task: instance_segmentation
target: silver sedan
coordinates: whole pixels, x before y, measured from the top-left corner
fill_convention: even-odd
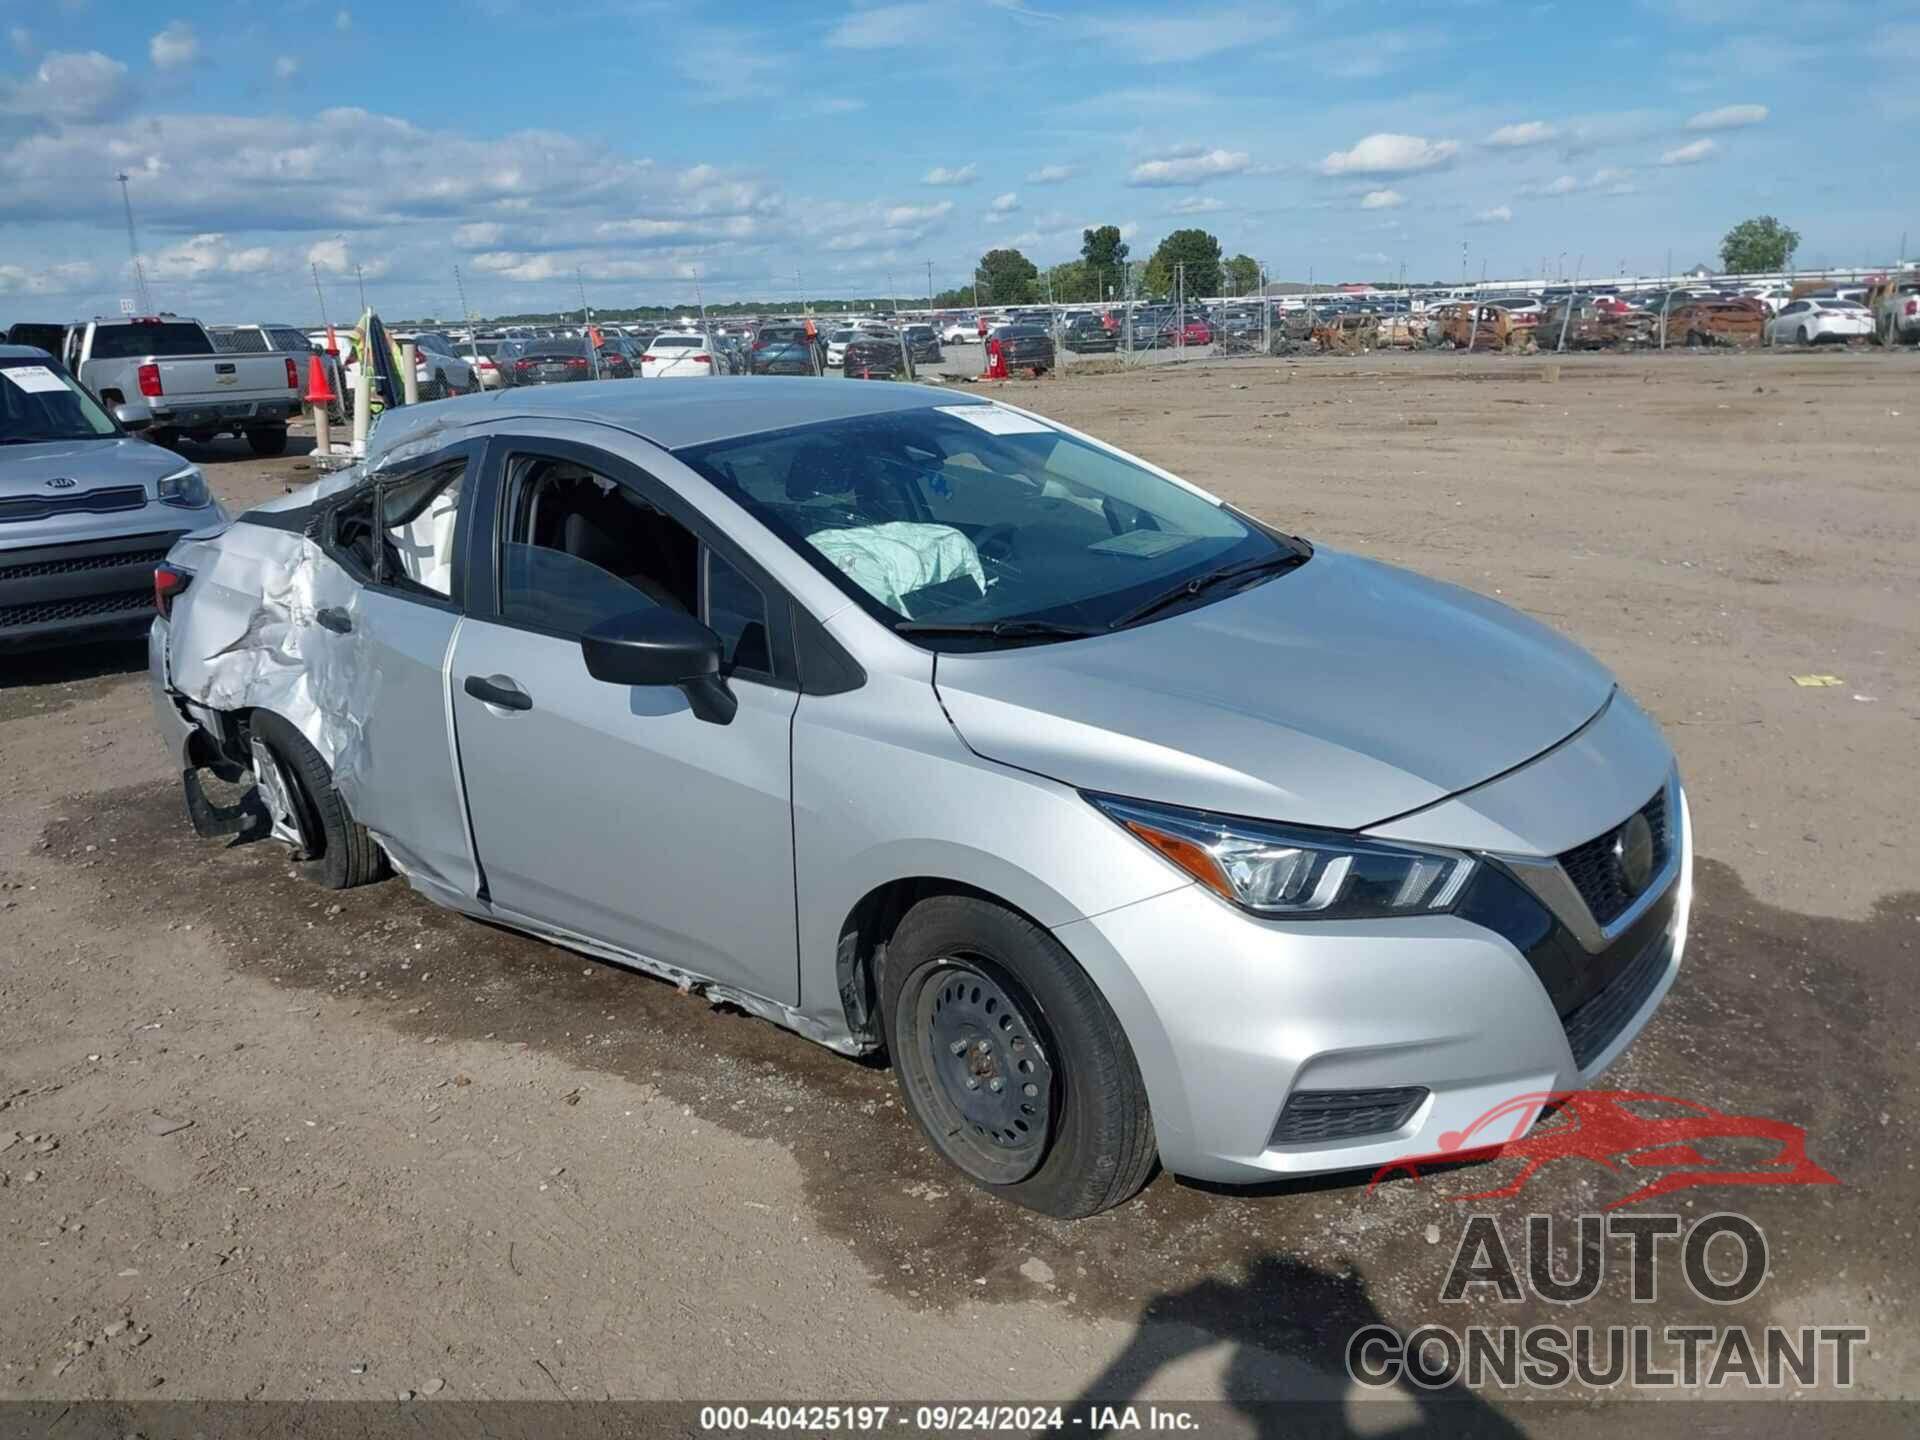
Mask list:
[[[155,708],[203,832],[254,826],[291,846],[323,884],[359,885],[393,870],[439,904],[704,991],[850,1055],[884,1048],[928,1143],[981,1186],[1053,1215],[1082,1216],[1126,1200],[1155,1167],[1226,1183],[1370,1167],[1425,1153],[1511,1097],[1582,1086],[1626,1048],[1674,981],[1686,939],[1693,846],[1674,757],[1655,726],[1596,661],[1543,627],[1483,597],[1285,534],[1149,463],[1015,407],[913,386],[728,378],[693,391],[604,383],[474,397],[383,417],[368,463],[176,546],[150,654]],[[256,784],[252,806],[221,812],[198,786],[204,770]]]

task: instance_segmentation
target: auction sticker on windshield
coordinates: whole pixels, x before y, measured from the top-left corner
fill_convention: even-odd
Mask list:
[[[59,392],[66,390],[65,382],[48,367],[40,365],[0,368],[0,373],[19,388],[30,393]]]
[[[1053,433],[1053,427],[1024,415],[992,404],[935,407],[940,413],[956,417],[992,434],[1036,434]]]

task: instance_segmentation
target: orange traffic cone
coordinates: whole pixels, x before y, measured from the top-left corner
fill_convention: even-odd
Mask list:
[[[309,405],[325,407],[333,402],[336,398],[331,388],[326,366],[319,355],[312,355],[310,359],[307,391],[302,400]]]

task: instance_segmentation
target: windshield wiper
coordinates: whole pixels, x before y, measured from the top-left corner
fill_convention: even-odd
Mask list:
[[[1108,628],[1116,630],[1126,628],[1171,605],[1228,582],[1247,579],[1262,573],[1289,570],[1303,563],[1307,556],[1295,550],[1265,556],[1201,573],[1157,595],[1121,615]]]
[[[1042,638],[1078,638],[1103,633],[1099,628],[1028,619],[968,622],[908,621],[892,626],[896,633],[907,635],[976,635],[1007,639]]]

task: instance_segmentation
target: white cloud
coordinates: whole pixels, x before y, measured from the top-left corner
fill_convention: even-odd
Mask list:
[[[1248,169],[1251,162],[1248,154],[1224,149],[1200,150],[1195,147],[1187,147],[1165,158],[1146,161],[1135,166],[1129,175],[1127,184],[1147,187],[1197,185],[1213,178],[1240,173]]]
[[[1358,263],[1376,265],[1385,265],[1391,263],[1391,257],[1381,252],[1364,252],[1354,256],[1354,260]]]
[[[155,68],[165,72],[189,67],[198,60],[200,52],[198,40],[191,26],[185,22],[176,20],[152,36],[149,41],[150,59]]]
[[[8,34],[9,42],[13,50],[23,57],[30,56],[35,49],[31,31],[24,26],[16,25],[9,28]]]
[[[1375,210],[1395,208],[1405,203],[1405,198],[1399,191],[1388,188],[1367,192],[1361,202],[1361,208],[1365,210]]]
[[[867,101],[857,97],[840,96],[836,97],[824,97],[808,102],[805,108],[807,113],[825,116],[857,113],[867,108]]]
[[[1744,127],[1764,122],[1769,114],[1768,106],[1757,104],[1735,104],[1696,114],[1687,120],[1685,128],[1692,131],[1710,131]]]
[[[1075,172],[1071,167],[1063,165],[1047,165],[1030,172],[1025,177],[1029,184],[1052,184],[1065,182],[1071,178]]]
[[[352,12],[345,8],[338,10],[334,18],[334,27],[336,31],[345,33],[351,30],[354,22]]]
[[[92,52],[59,52],[48,54],[30,78],[16,82],[0,77],[0,112],[56,121],[70,122],[102,118],[117,110],[126,96],[127,66],[100,53]],[[0,162],[8,153],[0,148]]]
[[[931,3],[911,3],[877,6],[852,13],[840,21],[827,36],[827,43],[834,47],[866,50],[896,48],[912,44],[926,44],[935,40],[946,18],[940,5]]]
[[[1291,17],[1279,9],[1253,10],[1239,7],[1204,10],[1176,7],[1120,13],[1112,12],[1078,23],[1086,33],[1145,62],[1175,64],[1193,61],[1276,37],[1291,28]]]
[[[1664,166],[1671,166],[1697,163],[1706,159],[1717,150],[1717,143],[1711,139],[1702,139],[1665,151],[1658,162]]]
[[[1548,142],[1556,138],[1557,132],[1553,126],[1541,121],[1531,121],[1502,126],[1491,133],[1485,141],[1487,146],[1499,148],[1524,148]]]
[[[1447,164],[1459,150],[1458,142],[1451,140],[1430,141],[1422,137],[1388,133],[1377,133],[1364,138],[1348,151],[1330,153],[1320,164],[1320,172],[1327,175],[1358,174],[1401,174],[1432,169]]]
[[[1208,196],[1187,196],[1176,202],[1171,208],[1170,214],[1187,215],[1217,212],[1227,208],[1223,202],[1216,198]]]
[[[300,62],[296,57],[284,54],[277,57],[274,62],[274,73],[277,80],[289,80],[298,75],[300,68]]]
[[[1017,193],[1013,192],[1008,192],[994,198],[990,203],[990,213],[1003,215],[1019,210],[1020,205]]]
[[[0,262],[0,294],[58,294],[70,292],[97,279],[96,268],[85,262],[73,261],[49,264],[39,267]]]
[[[923,177],[923,184],[934,186],[960,186],[974,184],[978,180],[977,166],[973,161],[956,168],[936,167],[928,171]]]
[[[148,277],[159,281],[198,280],[217,275],[255,275],[270,268],[280,261],[270,246],[236,246],[222,233],[210,232],[195,235],[144,258]]]
[[[1510,223],[1513,218],[1513,212],[1510,206],[1503,204],[1474,213],[1473,222],[1480,224],[1501,224]]]
[[[498,222],[476,222],[457,226],[452,234],[456,245],[469,249],[483,249],[497,247],[501,244],[505,233],[505,226]]]
[[[942,201],[935,204],[922,206],[898,205],[887,208],[882,221],[888,229],[912,229],[943,218],[953,209],[952,202]]]

